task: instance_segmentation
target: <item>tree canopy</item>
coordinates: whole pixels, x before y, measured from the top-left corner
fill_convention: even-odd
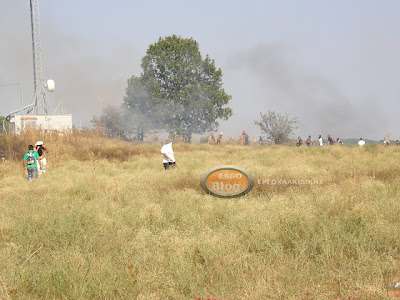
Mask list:
[[[144,133],[149,130],[162,128],[161,127],[158,104],[153,102],[148,87],[143,83],[143,79],[140,77],[132,76],[128,81],[128,85],[126,89],[123,106],[125,109],[125,126],[127,131],[135,133],[136,139],[142,141],[144,137]]]
[[[297,118],[291,118],[287,115],[280,114],[273,111],[268,111],[268,113],[260,113],[261,120],[256,120],[255,124],[259,126],[262,132],[266,134],[268,139],[269,139],[275,144],[281,144],[289,141],[290,135],[294,134],[294,130],[298,128],[296,125],[298,122]]]
[[[218,129],[218,119],[227,120],[232,114],[232,110],[226,106],[232,97],[224,92],[222,85],[222,69],[216,68],[214,60],[210,59],[208,55],[203,59],[200,53],[199,45],[194,39],[186,39],[173,35],[165,38],[160,38],[158,42],[149,46],[146,54],[143,58],[141,65],[143,72],[140,77],[133,77],[128,80],[128,85],[124,99],[124,106],[133,112],[140,113],[148,123],[142,126],[144,130],[157,128],[164,129],[170,133],[185,136],[190,138],[193,133],[202,133]]]
[[[91,123],[94,125],[95,129],[100,130],[106,132],[109,138],[120,138],[124,136],[125,130],[124,115],[122,110],[118,107],[111,106],[107,106],[104,111],[99,117],[95,116],[92,118]]]

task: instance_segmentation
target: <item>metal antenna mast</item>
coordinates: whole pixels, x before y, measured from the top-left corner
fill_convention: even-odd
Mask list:
[[[40,23],[39,4],[39,0],[30,0],[31,23],[32,37],[33,64],[34,78],[34,103],[32,108],[28,110],[29,114],[33,109],[35,114],[48,114],[46,99],[46,88],[43,75],[42,64],[41,42],[40,35]]]
[[[27,115],[33,111],[36,114],[48,114],[48,111],[46,99],[46,91],[52,92],[55,88],[54,80],[48,80],[46,84],[43,77],[42,62],[41,44],[40,33],[40,23],[39,4],[39,0],[30,0],[31,25],[32,37],[33,64],[34,78],[34,99],[32,103],[16,110],[12,112],[6,117],[7,121],[10,121],[11,117],[23,111],[27,111]]]

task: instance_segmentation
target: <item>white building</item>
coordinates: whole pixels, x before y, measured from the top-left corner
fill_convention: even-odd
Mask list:
[[[72,130],[72,115],[71,114],[67,115],[15,115],[11,116],[10,121],[10,131],[16,134],[20,134],[24,130],[29,128],[32,129],[37,129],[53,131],[58,131],[63,132]]]

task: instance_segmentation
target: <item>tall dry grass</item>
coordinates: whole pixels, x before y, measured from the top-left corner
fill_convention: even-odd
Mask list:
[[[20,161],[7,159],[0,164],[0,289],[3,298],[22,299],[190,299],[211,297],[225,299],[332,299],[350,297],[361,299],[387,299],[389,282],[400,281],[399,247],[400,225],[400,149],[395,147],[386,148],[376,145],[363,148],[347,147],[302,148],[288,147],[249,147],[230,145],[217,146],[179,144],[174,146],[179,169],[167,172],[163,170],[159,145],[129,144],[93,136],[46,137],[45,142],[49,146],[48,172],[32,184],[24,179]],[[209,168],[227,164],[239,165],[252,172],[257,180],[321,180],[323,184],[257,184],[249,194],[237,199],[220,199],[204,194],[199,185],[200,176]]]

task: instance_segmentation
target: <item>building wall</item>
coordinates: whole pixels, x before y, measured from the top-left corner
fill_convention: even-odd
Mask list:
[[[68,131],[72,130],[72,115],[16,115],[10,118],[11,128],[14,127],[14,133],[19,134],[24,130],[28,128],[37,129],[47,130],[64,131]]]

